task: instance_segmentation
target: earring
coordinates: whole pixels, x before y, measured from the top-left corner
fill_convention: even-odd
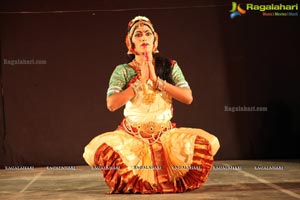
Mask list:
[[[159,53],[159,51],[160,50],[156,49],[152,52],[155,54]]]

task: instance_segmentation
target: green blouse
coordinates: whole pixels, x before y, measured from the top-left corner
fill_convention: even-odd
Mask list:
[[[127,64],[119,64],[114,70],[110,78],[109,85],[109,87],[107,91],[107,96],[110,96],[116,93],[118,93],[126,89],[127,84],[136,74],[135,70],[132,68]],[[184,76],[177,62],[175,62],[172,71],[172,77],[175,86],[186,88],[190,88],[188,82],[186,81]]]

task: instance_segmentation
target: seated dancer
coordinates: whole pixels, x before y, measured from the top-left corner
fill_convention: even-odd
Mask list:
[[[116,67],[111,76],[107,93],[107,106],[110,111],[114,111],[125,105],[124,112],[124,118],[119,126],[115,131],[103,133],[95,137],[85,148],[83,156],[85,160],[90,166],[101,168],[105,181],[110,189],[110,193],[168,193],[183,192],[199,188],[207,179],[213,163],[213,157],[219,149],[219,142],[216,137],[201,129],[178,127],[170,121],[173,115],[172,98],[186,104],[191,104],[193,100],[192,92],[177,62],[169,59],[158,56],[158,35],[149,19],[142,16],[137,16],[129,22],[126,43],[130,60],[128,64],[121,64]]]

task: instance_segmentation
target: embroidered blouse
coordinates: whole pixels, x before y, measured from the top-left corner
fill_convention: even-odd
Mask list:
[[[127,84],[136,74],[136,73],[133,68],[132,68],[127,64],[119,64],[115,69],[112,74],[109,82],[109,86],[107,92],[107,96],[110,96],[114,94],[114,93],[118,93],[126,89]],[[190,88],[188,82],[186,81],[184,76],[177,62],[174,62],[172,73],[172,78],[175,84],[175,86],[186,88]]]
[[[172,98],[166,92],[153,89],[154,83],[149,79],[144,85],[143,91],[138,91],[134,98],[127,102],[125,106],[124,112],[124,116],[128,122],[135,123],[147,123],[151,122],[162,123],[169,123],[173,115],[172,102]],[[118,93],[126,89],[128,83],[132,78],[136,76],[135,70],[127,64],[121,64],[116,67],[111,76],[107,93],[108,96]],[[190,88],[188,83],[185,79],[183,74],[179,66],[176,63],[173,65],[172,76],[175,86],[186,88]]]

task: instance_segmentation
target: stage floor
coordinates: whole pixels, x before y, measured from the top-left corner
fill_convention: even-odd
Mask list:
[[[50,167],[45,167],[30,169],[17,169],[12,167],[8,167],[0,171],[0,199],[11,200],[27,199],[32,200],[74,200],[78,199],[82,200],[103,199],[118,200],[116,199],[129,200],[139,200],[143,199],[152,200],[183,200],[187,199],[196,200],[213,200],[217,199],[224,200],[230,199],[231,200],[239,199],[246,200],[281,200],[300,199],[300,161],[293,160],[283,161],[240,160],[231,160],[229,161],[215,161],[213,169],[206,184],[201,188],[190,192],[182,193],[145,195],[135,194],[108,194],[108,189],[99,171],[86,166],[70,166],[60,169],[64,166]]]

